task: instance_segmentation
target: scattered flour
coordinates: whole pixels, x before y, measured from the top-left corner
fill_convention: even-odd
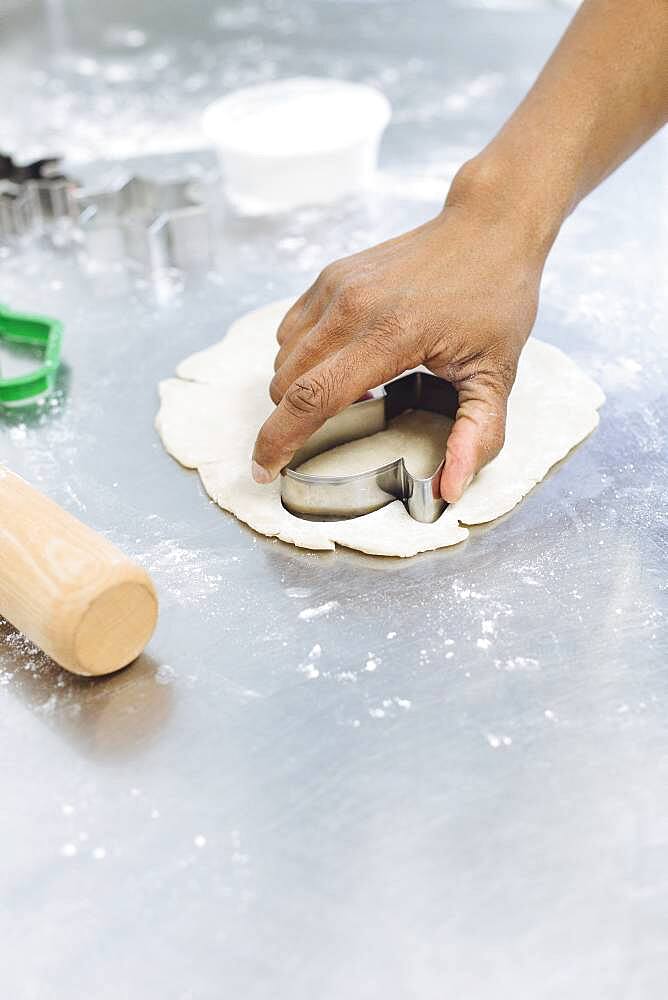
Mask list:
[[[540,670],[540,662],[536,659],[529,657],[516,656],[518,657],[509,658],[504,661],[495,659],[494,664],[497,669],[504,670],[508,672],[522,671],[531,672]]]
[[[162,664],[155,673],[155,681],[157,684],[165,686],[171,684],[177,676],[174,668],[167,664]]]
[[[309,621],[328,614],[337,607],[339,606],[339,602],[335,600],[331,600],[321,605],[304,609],[298,613],[298,618],[302,620]]]
[[[298,670],[305,675],[307,679],[312,680],[316,679],[320,676],[320,672],[315,666],[313,662],[321,657],[322,650],[320,644],[316,643],[312,648],[308,656],[306,661],[299,665]]]
[[[486,737],[488,743],[494,750],[503,747],[508,747],[512,745],[512,738],[508,736],[504,736],[500,737],[490,732]]]

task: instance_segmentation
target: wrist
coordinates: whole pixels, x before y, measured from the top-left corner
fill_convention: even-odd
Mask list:
[[[549,190],[531,170],[529,164],[513,162],[489,146],[477,156],[463,164],[455,176],[446,199],[445,208],[465,206],[485,215],[491,224],[505,225],[517,236],[527,253],[543,264],[568,213],[562,199],[550,197]]]

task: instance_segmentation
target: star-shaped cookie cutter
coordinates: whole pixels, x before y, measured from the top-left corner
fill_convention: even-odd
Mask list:
[[[39,366],[27,373],[9,378],[0,378],[0,404],[14,404],[26,402],[50,391],[53,387],[60,364],[60,356],[63,328],[60,321],[48,317],[17,313],[0,304],[0,342],[39,348],[42,354],[42,360]]]
[[[151,272],[173,267],[183,269],[208,264],[212,258],[213,240],[210,212],[205,200],[199,197],[193,180],[157,181],[138,176],[124,176],[107,190],[81,192],[78,197],[80,211],[79,224],[87,254],[94,262],[111,263],[126,259]]]
[[[339,520],[357,517],[374,511],[398,499],[402,500],[410,516],[419,522],[432,523],[438,519],[447,505],[440,495],[440,479],[444,462],[429,476],[424,478],[413,476],[406,467],[403,456],[387,464],[360,474],[339,477],[310,475],[299,472],[299,466],[316,455],[345,443],[361,439],[384,429],[390,420],[409,409],[426,410],[455,419],[458,406],[458,391],[448,382],[423,371],[414,371],[382,386],[375,397],[356,402],[328,420],[305,444],[281,473],[281,498],[284,508],[297,516],[312,520]]]

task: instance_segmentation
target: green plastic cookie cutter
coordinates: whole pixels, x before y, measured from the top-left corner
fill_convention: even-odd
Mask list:
[[[43,351],[42,362],[38,367],[27,373],[10,378],[2,378],[0,372],[0,403],[8,404],[17,403],[35,398],[52,390],[60,364],[60,356],[63,328],[59,321],[51,318],[17,313],[0,304],[0,342],[39,348]]]

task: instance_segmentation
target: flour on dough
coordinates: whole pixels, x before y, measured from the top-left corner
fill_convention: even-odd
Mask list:
[[[413,521],[399,500],[365,516],[347,521],[311,522],[292,516],[281,505],[279,480],[268,486],[255,485],[250,476],[250,458],[257,430],[273,409],[267,390],[276,348],[275,331],[293,300],[282,300],[250,313],[233,323],[223,341],[186,359],[177,366],[177,377],[160,382],[161,405],[155,424],[167,451],[185,467],[197,469],[207,492],[216,503],[259,532],[309,549],[332,550],[337,544],[378,555],[406,557],[463,541],[469,534],[466,526],[491,521],[512,509],[552,467],[596,427],[604,395],[599,386],[559,349],[531,338],[520,359],[517,379],[509,400],[506,443],[501,453],[479,474],[458,503],[450,506],[433,525]],[[408,413],[397,419],[370,447],[372,437],[340,447],[336,460],[338,475],[359,470],[359,462],[371,468],[402,453],[415,475],[429,474],[441,458],[426,473],[449,430],[441,418],[422,413]],[[332,472],[330,455],[311,459],[321,472]]]

